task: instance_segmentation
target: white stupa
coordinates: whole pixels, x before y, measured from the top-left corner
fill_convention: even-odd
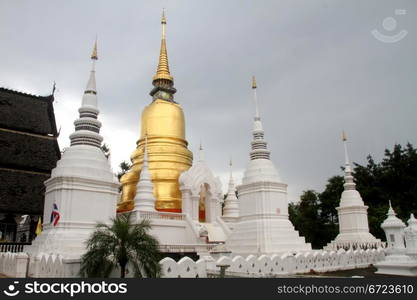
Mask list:
[[[381,225],[381,227],[384,231],[386,236],[387,242],[386,256],[383,260],[375,264],[378,274],[398,275],[403,276],[417,276],[417,253],[416,248],[417,234],[416,221],[412,214],[408,222],[409,226],[407,228],[403,221],[397,217],[395,212],[392,207],[390,200],[389,202],[389,209],[387,215],[387,217]],[[407,246],[405,246],[405,239],[407,242]]]
[[[137,185],[137,191],[134,199],[135,201],[134,211],[155,211],[155,203],[156,199],[153,192],[153,185],[150,173],[148,167],[147,143],[147,136],[146,138],[144,152],[143,166],[140,172],[140,178]]]
[[[305,242],[304,238],[300,236],[288,218],[287,185],[282,182],[274,165],[270,159],[270,152],[267,148],[267,144],[264,138],[264,133],[259,113],[256,95],[256,85],[255,78],[253,78],[252,89],[253,87],[256,111],[255,115],[253,133],[252,149],[250,153],[250,161],[244,173],[242,184],[237,187],[239,202],[239,218],[233,230],[226,240],[226,246],[234,254],[244,255],[253,254],[271,254],[298,251],[306,251],[311,250],[311,245]]]
[[[230,175],[228,187],[228,191],[225,201],[224,199],[223,215],[224,216],[222,216],[225,221],[229,220],[233,220],[239,216],[239,209],[238,200],[236,196],[236,190],[233,177],[232,170],[232,160],[230,160]]]
[[[74,121],[75,132],[70,135],[71,146],[65,150],[56,167],[52,170],[51,177],[45,183],[46,188],[43,221],[43,232],[33,241],[32,245],[24,249],[34,258],[40,253],[54,254],[71,258],[79,258],[85,251],[85,242],[94,229],[97,222],[109,223],[111,218],[115,216],[118,193],[118,182],[114,175],[108,160],[101,149],[102,137],[99,133],[101,124],[97,119],[99,112],[97,105],[97,94],[95,76],[95,62],[97,58],[97,44],[95,44],[92,56],[92,68],[86,89],[82,99],[82,104],[79,110],[79,118]]]
[[[342,137],[345,155],[345,163],[344,190],[342,193],[340,201],[340,206],[336,208],[338,212],[339,224],[339,234],[326,248],[331,249],[344,248],[352,246],[363,248],[376,247],[380,246],[381,242],[380,240],[375,238],[369,231],[367,208],[362,199],[360,194],[356,189],[356,185],[353,179],[352,170],[349,159],[346,142],[347,138],[343,131]]]
[[[414,216],[414,214],[410,214],[410,219],[406,222],[408,223],[408,227],[404,229],[404,233],[406,244],[407,254],[411,256],[417,261],[417,220]]]

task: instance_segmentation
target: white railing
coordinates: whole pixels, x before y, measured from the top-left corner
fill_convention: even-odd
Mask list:
[[[295,254],[286,254],[269,256],[265,255],[258,256],[252,255],[245,257],[240,256],[230,257],[223,256],[216,260],[209,256],[205,256],[196,262],[186,256],[177,262],[167,257],[160,261],[163,272],[163,277],[169,278],[178,277],[205,277],[209,274],[219,274],[219,265],[228,266],[226,270],[226,276],[233,277],[271,277],[311,273],[322,273],[368,267],[384,259],[385,255],[385,249],[380,249],[356,250],[323,251],[300,252]],[[64,259],[59,255],[41,254],[35,257],[30,257],[25,253],[0,253],[0,273],[10,277],[75,277],[79,277],[80,259]],[[199,250],[210,250],[217,245],[185,245],[165,245],[166,249],[173,252],[183,250],[195,252]]]
[[[25,253],[20,253],[4,252],[0,254],[0,273],[8,277],[18,278],[22,277],[26,277],[28,259],[28,255]]]
[[[159,249],[160,249],[161,252],[167,252],[172,253],[172,252],[176,253],[181,252],[197,252],[195,253],[202,252],[206,252],[211,251],[215,246],[216,248],[217,244],[175,244],[171,245],[160,245]]]
[[[172,220],[185,220],[185,215],[181,213],[176,213],[153,211],[138,211],[139,214],[141,218],[148,219],[153,219]]]
[[[348,250],[350,249],[357,250],[362,249],[364,250],[371,249],[386,248],[386,242],[382,242],[379,240],[375,241],[377,242],[351,242],[339,243],[335,241],[333,241],[327,244],[323,249],[329,251],[337,251],[340,249]]]
[[[384,249],[380,248],[379,249],[357,250],[350,250],[346,251],[342,249],[337,252],[333,251],[316,251],[293,254],[271,255],[273,256],[262,255],[260,256],[250,255],[246,257],[236,256],[232,258],[224,256],[215,261],[210,257],[205,257],[205,260],[200,260],[195,262],[189,258],[184,258],[177,262],[169,258],[164,258],[160,263],[164,271],[163,276],[168,278],[179,277],[197,277],[197,270],[201,269],[204,263],[205,274],[219,274],[219,265],[225,265],[229,266],[226,270],[226,276],[235,277],[271,277],[304,274],[311,272],[320,273],[360,268],[365,268],[376,263],[384,258]],[[203,276],[200,272],[198,277]]]

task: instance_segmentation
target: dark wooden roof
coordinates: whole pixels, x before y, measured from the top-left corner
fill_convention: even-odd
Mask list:
[[[50,177],[50,172],[55,166],[61,155],[57,140],[58,134],[56,127],[53,105],[54,96],[37,96],[2,88],[0,88],[0,212],[9,212],[25,214],[42,214],[44,199],[44,181]]]
[[[41,96],[32,95],[3,88],[0,87],[0,127],[34,133],[44,135],[49,135],[57,136],[57,130],[55,120],[53,105],[54,97],[53,95]]]

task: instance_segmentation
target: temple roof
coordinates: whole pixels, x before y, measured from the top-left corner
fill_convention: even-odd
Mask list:
[[[43,210],[44,196],[44,181],[50,177],[50,172],[55,166],[61,155],[57,139],[58,134],[56,127],[53,105],[54,95],[38,96],[29,94],[0,87],[0,182],[0,211],[24,214],[41,214]]]
[[[58,136],[55,120],[53,105],[54,95],[42,96],[33,95],[0,87],[0,128],[14,129],[37,134]]]

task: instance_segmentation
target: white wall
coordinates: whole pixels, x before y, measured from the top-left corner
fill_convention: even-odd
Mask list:
[[[226,264],[231,266],[226,271],[226,276],[247,277],[272,277],[278,275],[305,274],[312,270],[316,272],[327,272],[360,268],[365,268],[384,259],[385,255],[384,249],[380,249],[356,250],[322,251],[316,251],[293,254],[274,255],[270,256],[264,255],[258,256],[250,255],[246,257],[238,256],[231,258],[224,256],[215,261],[209,256],[194,262],[190,257],[184,257],[177,262],[169,257],[160,260],[164,278],[203,278],[211,274],[219,274],[218,264]],[[65,259],[56,255],[41,254],[36,257],[30,257],[25,253],[0,253],[0,273],[10,277],[26,277],[26,273],[31,277],[79,277],[80,260]],[[119,273],[114,271],[113,276],[117,277]],[[29,271],[27,269],[29,259]]]

